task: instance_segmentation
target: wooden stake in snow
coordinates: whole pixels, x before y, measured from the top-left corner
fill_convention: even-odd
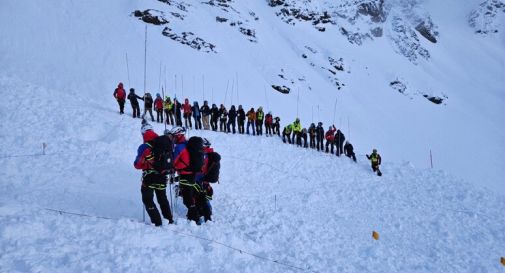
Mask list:
[[[373,231],[372,234],[373,239],[375,240],[379,240],[379,233],[375,231]]]

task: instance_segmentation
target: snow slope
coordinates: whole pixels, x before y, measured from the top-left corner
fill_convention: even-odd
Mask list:
[[[0,106],[4,120],[1,124],[1,137],[0,178],[0,272],[7,272],[354,272],[500,272],[503,268],[498,261],[505,251],[504,220],[501,213],[505,207],[504,198],[466,183],[442,171],[417,169],[408,163],[386,163],[383,167],[383,177],[374,176],[362,156],[356,164],[347,159],[298,148],[281,143],[279,139],[201,132],[222,155],[221,183],[214,186],[214,222],[198,226],[188,223],[183,216],[185,212],[179,199],[176,212],[177,225],[156,228],[142,223],[142,209],[139,187],[140,173],[131,167],[140,138],[140,122],[106,107],[79,101],[81,107],[75,107],[75,97],[55,90],[33,85],[12,77],[1,77],[0,90],[5,94]],[[20,95],[27,98],[25,102],[38,110],[36,115],[16,110],[18,106],[8,102]],[[381,235],[378,241],[372,240],[371,233],[375,230]],[[41,142],[47,143],[46,155],[42,155]],[[164,128],[156,123],[155,128],[159,133]]]
[[[357,11],[362,3],[377,3],[381,1],[284,1],[292,7],[319,14],[328,10],[336,24],[318,24],[325,32],[318,31],[311,21],[295,20],[288,24],[278,14],[283,6],[269,7],[266,1],[210,1],[206,2],[176,1],[6,1],[0,3],[0,47],[1,75],[13,75],[25,81],[63,92],[82,102],[112,109],[116,105],[110,95],[119,80],[143,92],[144,28],[146,24],[133,15],[133,11],[157,10],[169,23],[162,26],[148,25],[147,90],[156,93],[165,82],[171,94],[230,105],[240,103],[247,107],[261,106],[279,116],[283,125],[299,116],[304,126],[320,120],[327,126],[333,122],[352,140],[357,150],[364,154],[375,147],[382,153],[384,160],[392,162],[407,161],[420,168],[430,167],[429,153],[431,149],[435,168],[445,170],[478,186],[505,194],[503,180],[505,166],[500,156],[505,152],[504,137],[505,40],[502,26],[505,17],[502,8],[494,8],[491,14],[486,13],[488,5],[499,6],[502,1],[489,0],[480,5],[480,1],[434,1],[428,0],[386,1],[384,7],[387,16],[377,23]],[[165,27],[171,28],[169,33],[182,37],[184,31],[215,45],[215,53],[196,50],[162,35]],[[425,39],[413,29],[420,20],[434,24],[433,30],[438,32],[436,45]],[[341,33],[342,26],[361,40],[360,46]],[[269,89],[271,85],[287,86],[292,89],[288,95]],[[423,95],[445,98],[441,105],[431,103]],[[382,37],[372,37],[369,30],[375,27],[382,28]],[[389,85],[399,80],[406,89],[399,92]],[[329,62],[329,57],[342,66],[344,71],[335,70]],[[240,33],[240,27],[254,31],[255,38]],[[129,60],[129,76],[126,67],[126,53]],[[228,19],[225,23],[217,21],[217,17]],[[429,52],[429,58],[423,57],[420,52]],[[342,89],[337,90],[336,81]]]

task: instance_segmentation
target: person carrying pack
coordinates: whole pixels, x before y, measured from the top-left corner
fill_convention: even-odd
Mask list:
[[[378,154],[376,149],[373,149],[373,151],[371,155],[368,155],[367,153],[366,157],[371,161],[371,165],[373,172],[376,172],[378,176],[382,176],[382,174],[379,168],[379,167],[381,164],[381,156]]]
[[[228,116],[228,112],[223,104],[220,105],[219,114],[219,121],[220,121],[219,125],[220,129],[220,132],[227,132],[227,130],[226,125]]]
[[[184,103],[182,107],[183,109],[183,115],[185,123],[185,127],[191,129],[192,129],[192,123],[191,119],[192,115],[192,107],[189,103],[189,100],[186,98]],[[188,125],[189,122],[189,127]]]
[[[123,87],[123,83],[121,81],[118,85],[118,87],[114,90],[113,95],[114,97],[117,101],[119,105],[120,114],[124,114],[124,108],[126,97],[126,93]]]
[[[236,132],[236,122],[237,112],[234,105],[232,105],[229,112],[228,113],[227,132],[227,133],[231,133],[235,134]]]
[[[218,182],[219,178],[220,164],[221,156],[210,147],[211,143],[206,139],[204,137],[203,142],[204,160],[204,164],[201,172],[197,174],[195,179],[197,183],[202,187],[202,191],[198,199],[198,205],[200,214],[204,217],[204,222],[211,221],[212,209],[210,202],[213,196],[213,191],[212,186],[209,184]]]
[[[150,124],[143,120],[141,130],[144,142],[137,150],[137,155],[134,162],[134,168],[142,170],[142,182],[141,187],[142,201],[149,216],[152,223],[156,226],[162,226],[162,220],[159,212],[153,200],[155,194],[162,213],[163,217],[168,220],[170,224],[174,223],[172,213],[170,209],[170,205],[166,195],[167,179],[166,175],[172,168],[171,162],[172,146],[171,140],[166,136],[158,136],[153,130]]]
[[[217,131],[218,125],[217,125],[219,117],[219,109],[218,109],[216,104],[212,104],[211,113],[211,119],[210,124],[213,131]]]
[[[182,126],[181,109],[181,105],[177,99],[175,97],[173,103],[174,104],[173,106],[176,126]]]
[[[188,220],[193,221],[198,225],[200,225],[200,214],[197,205],[197,199],[202,190],[195,180],[195,175],[201,171],[204,164],[203,142],[202,138],[195,136],[186,141],[184,128],[179,126],[175,126],[167,133],[171,135],[175,145],[173,156],[173,167],[179,174],[179,184],[180,194],[182,195],[184,205],[189,209],[186,215]]]

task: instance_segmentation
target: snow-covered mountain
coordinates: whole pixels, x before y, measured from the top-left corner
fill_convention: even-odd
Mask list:
[[[5,0],[0,2],[0,181],[0,271],[11,272],[239,272],[500,272],[505,243],[503,210],[505,134],[505,9],[503,1],[452,0],[244,1],[215,0],[195,1],[148,0],[108,1],[51,1]],[[283,126],[300,116],[303,126],[319,121],[340,127],[357,150],[359,164],[282,144],[277,138],[261,138],[202,132],[223,156],[222,180],[215,188],[215,221],[198,228],[186,222],[181,202],[177,211],[178,225],[157,229],[138,223],[142,214],[139,186],[140,173],[131,167],[140,138],[138,120],[131,119],[129,104],[126,116],[119,116],[112,93],[119,80],[141,93],[144,89],[145,26],[147,30],[147,92],[156,93],[166,85],[167,95],[233,105],[241,104],[246,108],[262,106],[280,117]],[[382,154],[384,177],[374,177],[363,155],[375,147]],[[374,229],[382,236],[376,242],[370,237]],[[81,215],[60,214],[54,211],[74,212]],[[431,149],[434,169],[429,168]]]

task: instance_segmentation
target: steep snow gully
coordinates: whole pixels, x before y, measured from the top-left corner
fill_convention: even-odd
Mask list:
[[[140,122],[131,118],[129,109],[124,116],[117,115],[114,103],[96,104],[78,101],[80,107],[75,107],[75,97],[26,83],[15,78],[1,77],[0,86],[4,99],[0,102],[2,111],[0,173],[2,189],[0,196],[0,271],[5,272],[338,272],[500,272],[505,243],[503,210],[505,201],[491,192],[481,190],[439,170],[413,168],[410,164],[384,161],[382,178],[375,176],[361,154],[357,162],[284,144],[276,137],[256,137],[190,130],[190,135],[198,134],[208,138],[222,155],[222,174],[220,184],[215,185],[214,221],[198,226],[187,222],[181,200],[176,201],[177,224],[157,228],[143,224],[139,185],[140,174],[131,167],[141,137],[139,132]],[[10,102],[17,96],[26,97],[26,103],[38,109],[37,115],[28,115]],[[372,239],[372,230],[380,234],[379,240]],[[154,124],[156,131],[162,132],[162,124]],[[42,143],[46,143],[45,155],[41,155]]]

